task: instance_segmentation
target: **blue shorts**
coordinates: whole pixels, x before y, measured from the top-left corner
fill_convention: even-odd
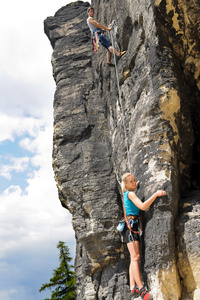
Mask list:
[[[109,51],[109,49],[108,48],[113,45],[111,43],[110,41],[106,35],[102,34],[100,35],[99,36],[99,40],[100,44],[104,47]]]

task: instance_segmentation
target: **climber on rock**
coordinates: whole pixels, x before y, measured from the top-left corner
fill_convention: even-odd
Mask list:
[[[126,223],[125,234],[127,246],[129,251],[131,260],[129,269],[130,281],[130,286],[131,294],[141,296],[145,300],[149,300],[153,298],[149,293],[144,287],[141,279],[141,275],[139,266],[140,254],[140,238],[138,230],[138,219],[140,210],[145,210],[155,201],[157,197],[165,196],[166,192],[162,190],[159,190],[155,193],[148,199],[144,203],[136,196],[135,191],[139,183],[131,173],[126,173],[122,176],[121,189],[122,187],[122,192],[124,199],[124,212]]]
[[[111,24],[107,27],[100,24],[96,21],[93,18],[94,13],[94,9],[93,7],[89,7],[87,11],[88,15],[87,23],[95,39],[97,44],[99,43],[108,50],[107,55],[107,62],[109,66],[114,66],[111,62],[111,53],[115,54],[116,56],[120,58],[121,57],[126,53],[126,51],[120,52],[117,51],[112,45],[109,39],[104,33],[104,31],[108,30],[109,32],[112,28],[112,24]]]

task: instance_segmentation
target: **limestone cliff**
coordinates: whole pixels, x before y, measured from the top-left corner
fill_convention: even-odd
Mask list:
[[[143,234],[141,240],[141,264],[143,279],[150,288],[155,300],[200,299],[200,239],[199,222],[200,178],[199,173],[200,159],[200,3],[196,0],[139,0],[94,0],[95,18],[101,23],[107,25],[114,19],[118,25],[118,31],[115,37],[115,47],[120,50],[127,50],[127,54],[117,61],[117,66],[128,141],[128,145],[132,170],[140,184],[138,195],[143,201],[158,189],[165,189],[168,195],[159,199],[143,214]],[[76,238],[76,256],[75,267],[78,290],[77,300],[113,300],[130,299],[128,288],[128,267],[129,259],[125,243],[121,243],[119,234],[116,230],[117,223],[123,214],[119,185],[121,176],[128,168],[121,109],[119,104],[115,70],[106,66],[106,49],[100,48],[97,53],[93,52],[90,32],[86,23],[88,2],[77,1],[61,8],[53,17],[45,19],[44,28],[53,48],[52,62],[54,78],[57,86],[54,101],[54,123],[53,166],[61,202],[72,214],[72,220]]]

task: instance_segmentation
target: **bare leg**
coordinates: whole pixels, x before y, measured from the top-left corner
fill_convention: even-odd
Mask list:
[[[140,271],[139,264],[140,254],[140,250],[139,241],[135,241],[127,244],[128,249],[131,257],[131,261],[129,269],[130,279],[130,289],[134,287],[135,285],[136,282],[140,290],[143,286],[143,283],[142,283]]]
[[[118,56],[122,55],[118,52],[117,51],[113,46],[111,46],[107,49],[109,49],[109,51],[117,56]]]
[[[107,63],[111,64],[111,52],[108,51],[107,54]]]
[[[130,262],[129,271],[130,285],[130,291],[136,284],[136,283],[134,279],[134,276],[131,264]]]

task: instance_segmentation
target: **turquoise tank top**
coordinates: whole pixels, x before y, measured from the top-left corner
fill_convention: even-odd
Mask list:
[[[124,194],[124,203],[126,215],[132,215],[139,216],[139,212],[140,210],[128,197],[128,193],[131,191],[125,191]]]

